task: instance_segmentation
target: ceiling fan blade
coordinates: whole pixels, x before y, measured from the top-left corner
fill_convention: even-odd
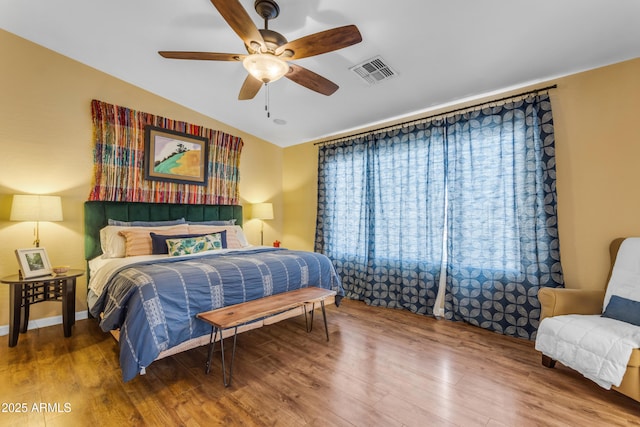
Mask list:
[[[332,95],[339,87],[339,86],[327,79],[309,70],[294,64],[289,64],[291,70],[284,76],[289,79],[311,90],[327,96]]]
[[[253,99],[256,95],[264,83],[261,81],[255,78],[250,74],[248,74],[241,88],[238,98],[240,100],[246,100]]]
[[[259,43],[261,47],[265,45],[262,35],[246,11],[238,0],[211,0],[211,2],[227,23],[236,33],[243,40],[246,45],[251,47],[253,42]]]
[[[276,55],[280,55],[286,50],[294,51],[292,56],[285,59],[299,59],[313,56],[341,49],[358,43],[362,41],[362,37],[358,29],[355,25],[349,25],[316,33],[294,40],[283,45],[276,49]]]
[[[215,53],[211,52],[197,52],[175,51],[159,51],[158,53],[165,58],[174,59],[201,60],[224,61],[242,61],[246,55],[244,54]]]

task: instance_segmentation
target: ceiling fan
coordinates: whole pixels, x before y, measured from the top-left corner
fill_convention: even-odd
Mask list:
[[[210,0],[214,6],[230,26],[243,41],[248,54],[236,54],[207,52],[161,51],[157,52],[163,57],[173,59],[226,61],[241,61],[249,73],[241,88],[238,99],[243,100],[253,99],[263,85],[285,77],[309,89],[324,95],[331,95],[338,89],[338,85],[323,77],[298,65],[289,63],[287,61],[314,56],[344,48],[362,42],[361,34],[355,25],[348,25],[312,34],[289,42],[283,35],[268,28],[268,21],[277,17],[281,10],[274,0],[256,0],[254,4],[255,11],[264,19],[264,29],[258,29],[238,0]]]

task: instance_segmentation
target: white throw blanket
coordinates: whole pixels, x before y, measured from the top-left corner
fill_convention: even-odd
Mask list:
[[[544,354],[579,372],[605,389],[610,389],[612,385],[619,386],[624,375],[633,348],[640,348],[640,327],[631,324],[597,315],[582,315],[572,314],[545,318],[540,324],[537,334],[535,348]]]

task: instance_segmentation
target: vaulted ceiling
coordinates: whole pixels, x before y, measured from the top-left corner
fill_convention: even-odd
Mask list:
[[[269,29],[282,33],[289,41],[320,31],[350,24],[357,25],[364,41],[349,47],[317,56],[291,61],[336,83],[340,88],[331,96],[320,95],[285,78],[269,84],[269,118],[265,112],[266,92],[264,88],[251,100],[238,101],[238,94],[247,74],[240,62],[202,61],[166,59],[157,54],[160,50],[247,53],[243,43],[209,0],[1,0],[0,5],[0,28],[282,147],[330,136],[489,94],[517,88],[640,56],[640,0],[541,0],[529,2],[518,0],[394,0],[277,0],[281,14],[269,23]],[[370,85],[349,69],[378,56],[393,70],[395,76]],[[258,28],[264,28],[264,21],[254,10],[254,0],[228,0],[243,6]]]

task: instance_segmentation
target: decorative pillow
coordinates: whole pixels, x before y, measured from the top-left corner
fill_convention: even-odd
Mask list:
[[[198,225],[188,224],[189,233],[196,234],[208,234],[226,231],[226,236],[227,248],[232,249],[239,249],[249,245],[244,243],[240,238],[244,239],[244,235],[239,236],[237,230],[239,229],[242,233],[242,228],[238,226],[218,226],[202,225]]]
[[[122,227],[118,234],[125,238],[125,257],[144,255],[149,255],[153,254],[150,232],[160,232],[166,235],[177,235],[188,234],[188,226],[184,224],[167,227],[160,227],[156,228],[152,227]]]
[[[126,230],[132,230],[133,228],[129,226],[105,226],[100,231],[100,240],[101,248],[105,258],[116,258],[125,257],[126,253],[126,239],[118,233],[121,231]],[[164,230],[170,229],[176,226],[166,226],[162,227],[144,228],[147,232],[152,231],[165,234]],[[185,225],[180,225],[180,227],[187,227],[186,223]],[[184,228],[183,229],[186,233],[188,229]]]
[[[231,226],[235,225],[236,221],[236,219],[233,219],[229,220],[220,220],[198,221],[187,221],[187,224],[194,225],[204,225],[225,226]]]
[[[621,297],[616,295],[612,295],[605,311],[602,316],[618,320],[638,326],[640,326],[640,301],[636,301]]]
[[[126,227],[134,226],[147,227],[168,226],[177,225],[186,223],[186,221],[183,217],[175,220],[157,221],[133,221],[129,222],[111,219],[108,219],[108,225],[117,226],[128,226]]]
[[[167,239],[182,239],[196,237],[202,237],[208,234],[194,234],[172,235],[167,235],[157,234],[151,231],[150,235],[152,243],[152,254],[168,254],[168,250]],[[221,238],[222,248],[227,248],[226,231],[218,232]]]
[[[168,253],[171,256],[177,256],[197,253],[205,251],[222,249],[221,233],[215,233],[213,234],[206,235],[199,237],[193,237],[181,239],[167,239]]]

